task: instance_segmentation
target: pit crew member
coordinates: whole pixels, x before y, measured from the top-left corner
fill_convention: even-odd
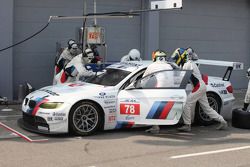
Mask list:
[[[152,73],[163,70],[170,70],[174,69],[172,67],[167,61],[168,60],[167,55],[164,51],[160,50],[157,50],[152,53],[152,57],[153,63],[149,65],[143,75],[143,77],[144,77]],[[161,128],[157,125],[153,125],[151,128],[146,130],[145,132],[154,133],[159,133],[160,129]]]
[[[55,76],[60,73],[73,58],[74,57],[78,54],[78,46],[75,42],[75,41],[71,39],[71,40],[68,41],[68,45],[63,51],[59,57],[57,61],[56,59],[54,74],[53,84],[55,84],[56,80],[55,82]]]
[[[60,84],[69,82],[78,81],[80,77],[87,77],[95,75],[95,74],[93,71],[89,70],[86,69],[85,65],[91,62],[91,61],[94,57],[93,53],[91,49],[87,48],[83,53],[84,54],[80,54],[74,57],[66,66],[56,77],[56,84]]]
[[[139,50],[135,49],[131,49],[128,54],[122,57],[120,61],[122,62],[129,61],[139,61],[143,60],[141,59]]]
[[[250,80],[249,79],[248,87],[246,94],[245,93],[244,105],[242,109],[243,111],[247,111],[248,105],[249,107],[250,99]],[[247,78],[250,79],[250,67],[247,71],[247,75],[246,73]]]
[[[211,118],[221,123],[219,125],[216,129],[221,130],[227,128],[227,123],[223,118],[223,117],[210,107],[208,101],[206,93],[206,86],[203,80],[200,72],[197,65],[196,65],[194,61],[199,59],[197,55],[192,48],[189,47],[183,51],[183,48],[180,48],[176,49],[172,56],[172,59],[175,60],[176,64],[180,65],[180,67],[183,63],[183,70],[192,70],[192,74],[190,80],[193,87],[193,89],[191,93],[187,96],[187,100],[185,105],[184,107],[184,111],[182,115],[184,121],[184,125],[182,127],[178,128],[179,131],[190,132],[191,130],[191,109],[196,103],[198,101],[204,112]]]

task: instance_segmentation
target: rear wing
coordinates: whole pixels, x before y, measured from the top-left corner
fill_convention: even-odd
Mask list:
[[[243,70],[244,68],[244,64],[240,62],[236,62],[224,61],[214,60],[198,59],[200,60],[196,60],[195,63],[199,65],[205,65],[218,66],[222,66],[227,67],[226,73],[224,75],[223,80],[225,81],[229,81],[231,74],[233,70]]]

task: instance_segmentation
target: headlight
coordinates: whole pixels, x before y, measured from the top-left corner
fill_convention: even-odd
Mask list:
[[[42,103],[39,107],[41,108],[48,109],[55,109],[60,107],[60,105],[61,107],[63,103],[59,102],[44,102],[46,103]]]

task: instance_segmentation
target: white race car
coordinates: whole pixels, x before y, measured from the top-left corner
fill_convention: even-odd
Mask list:
[[[147,67],[153,61],[141,61],[139,62],[130,62],[116,63],[109,66],[99,75],[90,78],[82,82],[69,83],[45,87],[35,91],[26,96],[22,104],[23,118],[18,120],[19,125],[25,129],[41,133],[50,134],[54,134],[72,132],[81,135],[90,135],[99,130],[127,128],[144,125],[173,125],[178,123],[180,119],[186,99],[187,94],[191,89],[188,83],[192,71],[172,70],[166,70],[157,72],[142,78],[142,76]],[[233,69],[242,69],[244,64],[236,62],[213,61],[207,60],[198,60],[197,64],[210,64],[228,67],[226,74],[223,78],[213,77],[204,77],[207,87],[207,92],[210,105],[219,112],[226,118],[230,118],[234,98],[231,85],[229,78]],[[211,121],[197,105],[195,112],[195,119],[201,123],[210,125]]]

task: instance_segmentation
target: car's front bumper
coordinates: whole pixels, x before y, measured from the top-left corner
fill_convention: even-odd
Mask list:
[[[38,133],[47,134],[56,134],[67,133],[68,131],[68,125],[67,120],[60,121],[55,123],[50,123],[48,122],[43,118],[39,116],[33,116],[28,114],[24,112],[23,113],[23,118],[20,118],[18,121],[18,125],[22,128],[26,130]]]

